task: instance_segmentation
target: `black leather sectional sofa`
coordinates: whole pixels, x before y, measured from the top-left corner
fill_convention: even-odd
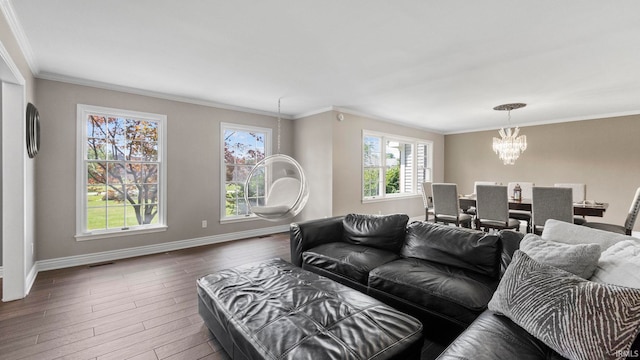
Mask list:
[[[351,214],[346,216],[328,218],[292,224],[290,229],[291,261],[298,266],[325,276],[368,294],[421,320],[424,332],[429,339],[448,345],[437,360],[566,359],[506,316],[486,309],[491,300],[524,235],[513,231],[503,231],[492,235],[472,230],[423,222],[408,223],[408,216],[399,214],[380,216]],[[584,233],[582,228],[556,221],[554,234],[549,231],[548,238],[576,237],[588,243],[608,243],[607,234]],[[636,359],[640,357],[640,335],[636,334],[630,350],[626,348],[611,354],[610,358]],[[607,323],[606,329],[615,326],[624,327],[613,320],[599,315],[600,321]],[[516,263],[504,279],[512,279],[522,268]],[[612,348],[625,343],[616,336],[610,337]],[[633,314],[631,301],[625,314]],[[587,355],[594,349],[579,347]],[[570,350],[576,350],[579,345],[568,345]],[[556,268],[557,273],[574,276]],[[561,336],[571,333],[557,329]],[[627,289],[618,290],[630,294],[633,290]],[[633,321],[627,330],[636,328]],[[524,257],[518,253],[517,263]]]
[[[424,222],[408,223],[409,217],[403,214],[381,216],[351,214],[347,215],[291,224],[291,259],[293,264],[325,276],[368,294],[418,318],[425,324],[424,331],[428,337],[443,343],[451,341],[485,310],[513,253],[517,249],[522,235],[508,230],[494,235],[466,229]]]

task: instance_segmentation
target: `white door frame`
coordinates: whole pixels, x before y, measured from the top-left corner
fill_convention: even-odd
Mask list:
[[[32,254],[27,247],[31,247],[28,234],[34,235],[29,228],[33,226],[32,209],[27,209],[27,165],[28,159],[25,148],[25,111],[26,106],[25,85],[25,80],[1,41],[0,44],[0,79],[1,85],[0,118],[2,129],[2,202],[2,244],[3,292],[2,301],[9,301],[24,298],[28,291],[27,277],[28,273],[27,266],[32,261],[27,261],[27,254]]]

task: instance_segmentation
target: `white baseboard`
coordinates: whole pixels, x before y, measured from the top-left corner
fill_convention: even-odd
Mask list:
[[[38,273],[37,272],[37,266],[38,265],[34,264],[27,275],[25,291],[23,297],[26,297],[29,293],[34,283]],[[0,266],[0,279],[3,278],[3,268],[4,267]],[[8,301],[17,300],[20,298],[12,299],[7,299],[3,298],[2,300],[3,302]]]
[[[217,243],[284,232],[289,231],[289,225],[276,226],[246,231],[211,236],[146,246],[81,255],[37,261],[27,274],[26,283],[26,292],[25,297],[29,293],[34,283],[39,272],[77,266],[116,260],[165,252],[178,250]],[[0,278],[3,278],[3,267],[0,265]]]
[[[27,279],[28,289],[30,290],[36,278],[39,271],[44,271],[84,265],[127,258],[183,249],[193,247],[252,237],[260,236],[288,231],[288,225],[279,226],[248,231],[191,239],[153,245],[82,255],[37,261],[29,273]],[[632,236],[640,238],[640,232],[634,232]],[[0,265],[0,278],[3,278],[3,267]],[[411,219],[411,221],[423,221],[416,217]]]
[[[229,241],[278,233],[289,231],[289,225],[277,226],[233,233],[215,235],[211,236],[152,245],[81,255],[60,258],[41,260],[37,262],[37,271],[44,271],[84,265],[116,260],[165,252]]]
[[[38,266],[37,261],[32,267],[27,275],[25,293],[25,297],[29,294],[32,287],[35,282],[36,278],[38,274]]]

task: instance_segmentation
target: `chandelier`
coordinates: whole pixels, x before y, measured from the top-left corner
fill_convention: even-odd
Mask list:
[[[498,157],[503,161],[504,165],[513,165],[520,155],[520,154],[526,150],[527,146],[526,136],[522,135],[518,136],[519,132],[519,128],[516,126],[512,131],[512,127],[502,128],[498,131],[501,138],[493,137],[493,151],[500,156]],[[509,104],[498,105],[492,109],[496,110],[503,111],[508,111],[508,116],[509,126],[511,126],[511,120],[510,111],[524,107],[527,104],[521,103],[513,103]]]

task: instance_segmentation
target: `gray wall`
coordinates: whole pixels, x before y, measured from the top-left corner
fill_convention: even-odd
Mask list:
[[[42,133],[42,152],[38,155],[37,174],[37,251],[39,260],[52,259],[231,233],[288,224],[286,220],[274,223],[262,220],[219,224],[220,180],[219,122],[227,122],[272,127],[275,147],[277,132],[277,121],[275,117],[222,109],[48,80],[38,79],[37,86]],[[165,232],[76,242],[75,236],[76,107],[78,103],[162,114],[167,114],[168,190],[167,219],[169,229]],[[324,113],[297,120],[282,120],[281,152],[292,155],[301,163],[308,177],[311,195],[307,206],[296,220],[303,220],[345,214],[349,212],[382,213],[401,212],[420,217],[423,213],[421,196],[366,204],[361,203],[361,138],[363,129],[378,131],[434,141],[436,179],[443,179],[443,136],[362,117],[346,114],[343,122],[337,121],[335,112],[329,111]],[[210,226],[205,229],[201,228],[201,220],[207,220]]]
[[[271,127],[273,131],[274,154],[277,140],[277,119],[273,117],[180,102],[47,80],[38,79],[37,90],[42,133],[42,152],[38,155],[37,172],[37,245],[38,259],[42,260],[184,240],[287,224],[287,221],[271,222],[260,220],[220,224],[220,122],[226,122]],[[78,103],[167,115],[167,216],[168,228],[167,232],[82,241],[74,239],[76,204],[75,176],[76,168],[76,107]],[[282,119],[281,153],[291,154],[293,149],[291,120]],[[201,228],[201,220],[207,220],[209,226],[205,229]]]
[[[332,181],[333,175],[333,152],[332,113],[331,111],[299,119],[293,122],[295,138],[295,157],[305,171],[310,191],[308,203],[296,220],[298,221],[332,216],[332,201],[333,185]]]
[[[430,132],[357,115],[345,113],[343,122],[337,119],[338,111],[330,111],[324,113],[293,121],[296,128],[296,155],[310,164],[307,171],[314,174],[312,187],[314,201],[310,201],[309,209],[305,209],[308,218],[343,215],[349,213],[365,213],[374,214],[405,213],[412,217],[419,217],[425,215],[421,195],[408,198],[402,198],[363,203],[361,195],[362,169],[362,131],[368,130],[408,137],[434,141],[434,176],[437,182],[444,180],[444,136]]]
[[[166,100],[46,80],[37,80],[37,96],[42,122],[42,151],[37,160],[37,259],[47,259],[175,241],[273,226],[272,222],[258,221],[219,225],[219,123],[223,121],[272,127],[277,135],[277,120],[273,117]],[[640,165],[635,156],[640,150],[639,142],[635,139],[640,130],[640,116],[635,116],[526,127],[521,130],[529,139],[529,148],[514,166],[503,166],[491,149],[491,139],[497,132],[487,131],[445,136],[352,114],[345,114],[345,121],[338,121],[334,110],[296,120],[283,120],[282,152],[291,154],[301,163],[307,174],[311,191],[309,203],[297,220],[302,220],[355,212],[368,213],[388,213],[401,212],[417,217],[423,214],[421,197],[416,197],[363,204],[361,200],[361,138],[363,129],[434,141],[434,181],[458,182],[461,193],[470,193],[474,180],[517,181],[532,181],[539,185],[551,185],[555,182],[583,182],[587,184],[587,198],[611,203],[604,221],[623,223],[635,187],[640,186]],[[75,210],[76,107],[78,103],[168,114],[168,232],[79,242],[74,239]],[[210,226],[203,230],[200,225],[202,220],[208,220]]]
[[[589,218],[590,221],[602,221],[623,225],[636,189],[640,186],[640,140],[640,115],[629,116],[525,127],[521,128],[521,133],[527,136],[528,148],[513,166],[503,165],[491,148],[492,138],[498,135],[496,130],[452,135],[445,136],[445,181],[457,183],[462,193],[473,193],[473,182],[477,180],[487,180],[505,183],[512,181],[529,181],[541,186],[551,186],[555,183],[585,183],[587,188],[587,199],[611,203],[604,218]],[[640,229],[640,223],[636,223],[635,230]]]
[[[42,122],[42,150],[37,163],[37,259],[47,259],[175,241],[273,226],[272,222],[258,221],[219,225],[219,122],[229,122],[272,127],[277,135],[277,122],[274,117],[184,103],[46,80],[37,80],[37,96]],[[283,119],[282,152],[291,154],[301,163],[307,174],[311,191],[309,203],[297,220],[302,220],[350,213],[406,213],[413,217],[424,214],[420,196],[362,204],[361,198],[361,138],[363,129],[434,141],[434,181],[457,182],[462,193],[470,193],[474,180],[517,181],[532,181],[539,185],[551,185],[555,182],[583,182],[587,184],[587,198],[612,203],[604,220],[619,223],[623,221],[634,190],[639,185],[640,165],[635,156],[640,150],[636,137],[640,129],[640,117],[636,116],[526,127],[521,130],[529,139],[529,148],[514,166],[503,166],[491,149],[491,140],[496,131],[487,131],[445,136],[352,114],[345,114],[345,121],[338,121],[335,110],[291,121]],[[168,232],[79,242],[74,239],[75,214],[76,107],[78,103],[168,114]],[[208,220],[209,227],[202,230],[200,220]]]

